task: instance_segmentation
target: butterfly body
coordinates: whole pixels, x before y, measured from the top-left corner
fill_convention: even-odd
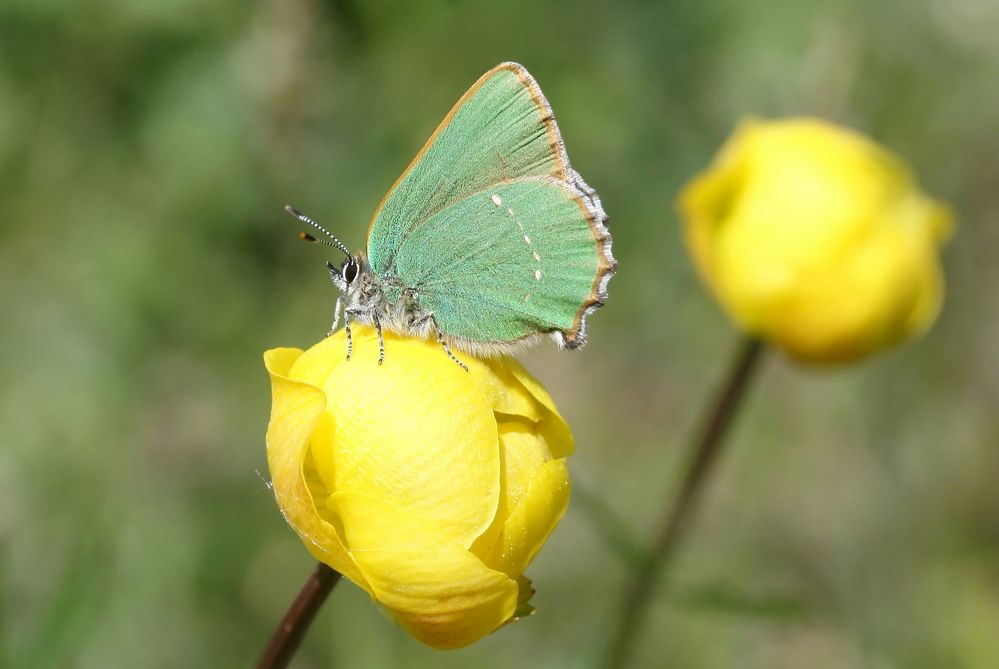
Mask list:
[[[489,71],[461,98],[380,204],[369,229],[367,254],[352,255],[340,269],[329,264],[331,278],[343,295],[337,304],[334,329],[342,311],[347,329],[353,320],[414,337],[437,337],[451,356],[449,345],[479,356],[509,353],[550,335],[561,348],[578,348],[586,342],[586,317],[605,302],[607,284],[616,267],[605,215],[598,196],[570,165],[551,109],[531,75],[517,63],[504,63]]]
[[[357,276],[348,286],[340,301],[348,322],[354,321],[410,336],[427,337],[432,331],[431,313],[419,304],[418,291],[415,287],[405,285],[396,277],[380,277],[372,271],[365,257],[360,253],[353,257],[358,266]]]

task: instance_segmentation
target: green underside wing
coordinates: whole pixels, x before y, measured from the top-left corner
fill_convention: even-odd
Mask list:
[[[605,216],[597,198],[568,163],[560,135],[549,106],[533,78],[518,64],[505,63],[488,72],[462,97],[385,198],[372,220],[368,241],[368,260],[374,273],[388,283],[400,282],[413,291],[420,307],[432,313],[446,335],[483,343],[511,342],[543,332],[561,333],[563,343],[574,347],[584,342],[585,315],[603,303],[607,281],[615,268]]]
[[[589,294],[599,266],[589,225],[581,225],[583,213],[569,187],[551,177],[529,177],[496,185],[487,193],[477,193],[444,208],[412,232],[400,245],[396,271],[405,284],[418,287],[420,303],[433,312],[446,333],[477,341],[513,341],[541,331],[571,330],[576,312]],[[464,226],[461,244],[455,244],[451,231],[463,222],[475,222]]]

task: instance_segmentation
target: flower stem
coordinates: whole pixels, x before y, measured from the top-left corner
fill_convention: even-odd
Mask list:
[[[282,669],[288,665],[298,648],[318,610],[341,577],[339,573],[323,563],[319,563],[306,582],[274,632],[257,665],[257,669]]]
[[[725,434],[735,415],[762,352],[762,343],[755,339],[744,337],[724,385],[713,401],[691,446],[691,455],[683,478],[671,506],[666,510],[647,557],[634,574],[624,593],[622,608],[615,632],[608,648],[605,665],[609,669],[618,669],[627,665],[661,572],[668,566],[688,528],[703,488],[722,449]]]

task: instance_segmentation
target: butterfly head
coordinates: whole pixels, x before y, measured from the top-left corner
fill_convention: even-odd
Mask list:
[[[362,282],[362,275],[367,273],[367,267],[363,257],[359,255],[355,256],[349,254],[347,258],[339,268],[331,261],[326,262],[332,281],[341,293],[346,294],[354,292],[361,287]]]

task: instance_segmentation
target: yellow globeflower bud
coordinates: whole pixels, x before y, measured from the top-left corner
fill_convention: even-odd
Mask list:
[[[345,338],[342,330],[306,351],[279,347],[263,355],[272,382],[273,404],[267,435],[268,464],[280,510],[314,556],[362,587],[419,641],[444,650],[469,644],[528,611],[531,586],[522,573],[563,516],[571,489],[565,459],[573,449],[571,433],[544,388],[511,358],[479,360],[465,354],[468,373],[448,358],[438,344],[385,333],[386,359],[379,367],[377,339],[369,328],[355,326],[353,359],[345,361]]]
[[[819,363],[838,363],[854,360],[928,329],[937,315],[942,298],[942,275],[937,252],[953,228],[949,208],[920,191],[904,162],[856,132],[814,119],[792,119],[772,122],[745,121],[723,147],[713,164],[684,188],[679,199],[687,242],[701,275],[733,319],[745,330],[775,344],[797,359]]]

